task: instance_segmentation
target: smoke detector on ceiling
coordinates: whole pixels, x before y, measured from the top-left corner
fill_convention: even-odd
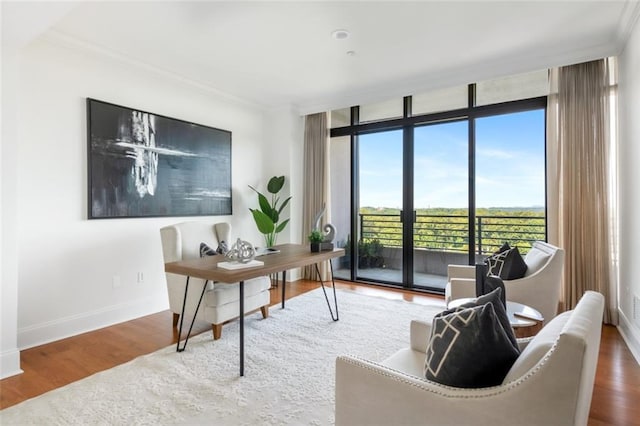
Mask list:
[[[331,34],[333,39],[339,40],[343,40],[348,38],[350,35],[349,30],[339,29],[338,30],[334,30]]]

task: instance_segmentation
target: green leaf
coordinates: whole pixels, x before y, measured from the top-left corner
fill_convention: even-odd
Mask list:
[[[291,196],[287,198],[278,209],[278,213],[281,213],[287,204],[288,204],[292,197]]]
[[[271,217],[272,215],[272,211],[273,209],[265,196],[259,193],[258,194],[258,200],[261,211],[266,215]]]
[[[269,216],[274,224],[277,224],[279,221],[279,214],[277,210],[273,209],[272,209],[269,215]]]
[[[279,233],[285,228],[289,221],[289,219],[287,219],[280,224],[278,226],[275,230],[275,233]]]
[[[275,227],[274,223],[271,218],[261,211],[254,209],[250,209],[256,223],[258,230],[263,234],[269,234],[273,232]]]
[[[283,187],[285,182],[285,177],[283,176],[279,176],[281,177],[274,176],[269,180],[267,188],[270,193],[275,194],[279,192],[282,188]]]

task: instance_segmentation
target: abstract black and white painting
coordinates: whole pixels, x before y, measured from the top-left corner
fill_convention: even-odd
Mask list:
[[[87,102],[88,158],[88,215],[90,219],[105,218],[210,215],[228,215],[232,213],[231,187],[231,132],[116,105],[88,98]]]

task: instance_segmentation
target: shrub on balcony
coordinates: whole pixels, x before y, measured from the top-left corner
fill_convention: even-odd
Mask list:
[[[378,239],[361,239],[358,243],[358,260],[359,268],[377,268],[384,267],[384,258],[382,254],[383,246]]]

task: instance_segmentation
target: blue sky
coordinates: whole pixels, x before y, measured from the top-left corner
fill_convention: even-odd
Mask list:
[[[476,207],[539,207],[545,205],[544,172],[544,110],[531,111],[481,118],[476,121]],[[419,127],[415,131],[415,208],[442,207],[463,208],[467,207],[468,170],[467,121]],[[402,132],[398,130],[360,136],[360,164],[361,206],[401,208],[402,202]]]

